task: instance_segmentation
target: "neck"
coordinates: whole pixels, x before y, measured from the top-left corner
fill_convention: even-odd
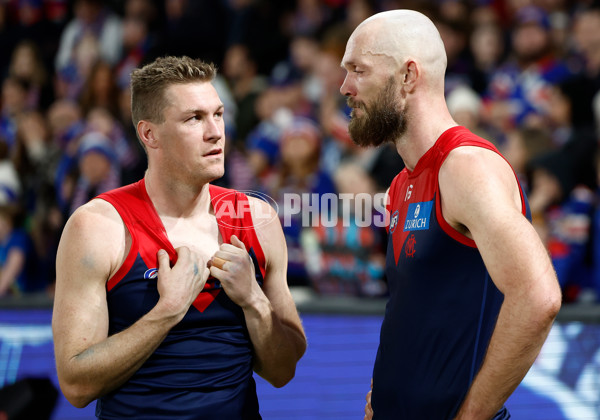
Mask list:
[[[397,151],[403,160],[405,165],[408,170],[412,171],[421,158],[435,143],[442,133],[450,128],[458,125],[452,118],[447,108],[443,95],[439,100],[428,98],[428,100],[414,103],[411,107],[411,114],[407,122],[407,130],[401,138],[397,139],[395,143]]]
[[[157,211],[160,216],[173,217],[191,217],[197,215],[207,214],[210,210],[211,203],[208,182],[201,185],[190,185],[169,177],[159,176],[150,170],[145,173],[145,184],[148,195]]]

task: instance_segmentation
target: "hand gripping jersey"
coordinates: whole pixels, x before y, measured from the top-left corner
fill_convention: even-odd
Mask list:
[[[99,399],[96,408],[96,415],[102,419],[209,419],[213,420],[234,419],[255,420],[260,418],[252,367],[253,350],[241,308],[230,300],[216,279],[211,276],[181,322],[174,327],[153,354],[129,380],[119,388]],[[107,283],[107,299],[109,315],[109,336],[127,328],[152,309],[160,298],[157,289],[157,250],[166,249],[173,265],[178,255],[167,237],[165,229],[148,196],[143,179],[138,182],[98,196],[113,205],[120,214],[131,237],[131,248],[122,267]],[[255,265],[256,280],[262,286],[265,273],[265,259],[253,226],[247,198],[243,193],[210,185],[210,195],[223,242],[229,242],[233,233],[243,241]]]
[[[452,150],[460,146],[477,146],[499,153],[492,144],[476,136],[463,127],[453,127],[443,133],[432,148],[420,159],[412,172],[405,169],[394,179],[390,187],[388,208],[390,217],[386,266],[386,273],[390,295],[381,329],[380,342],[374,368],[372,402],[375,420],[399,419],[408,420],[430,419],[434,420],[453,419],[462,402],[474,377],[479,370],[495,325],[503,297],[490,278],[474,241],[459,233],[447,224],[442,216],[438,176],[441,165]],[[526,199],[521,191],[523,213],[530,217]],[[505,419],[510,416],[504,407],[494,418]]]

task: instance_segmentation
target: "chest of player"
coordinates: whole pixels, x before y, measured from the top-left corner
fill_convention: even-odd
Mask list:
[[[425,250],[423,241],[429,242],[429,238],[438,234],[436,203],[436,196],[438,187],[437,172],[426,169],[415,176],[405,176],[399,180],[391,197],[389,231],[389,240],[394,252],[394,259],[396,263],[401,259],[421,259]]]
[[[160,296],[157,287],[158,271],[154,260],[146,262],[139,254],[128,272],[116,286],[107,292],[107,301],[110,317],[110,329],[112,334],[127,328],[152,309],[158,301]],[[240,307],[231,301],[216,278],[209,277],[203,289],[196,298],[183,319],[174,329],[195,329],[207,326],[213,328],[219,325],[229,327],[245,325],[243,313]],[[262,287],[262,277],[258,269],[257,281]]]

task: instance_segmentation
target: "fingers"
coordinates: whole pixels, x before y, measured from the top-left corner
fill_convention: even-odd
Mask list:
[[[371,390],[366,394],[366,398],[365,413],[364,420],[371,420],[373,416],[373,412],[371,404],[371,400],[373,384],[373,380],[371,377]]]
[[[371,405],[370,399],[371,395],[370,396],[371,392],[369,390],[369,393],[367,395],[367,403],[365,406],[365,414],[364,419],[367,420],[371,420],[373,416],[373,411]]]
[[[215,265],[211,265],[210,270],[210,275],[219,280],[223,280],[225,275],[227,274],[226,271],[219,268]]]
[[[231,244],[245,251],[246,251],[246,249],[245,245],[236,235],[232,235],[230,239]]]
[[[211,259],[209,264],[210,274],[214,277],[220,280],[223,280],[223,276],[238,271],[241,265],[246,264],[250,257],[246,250],[246,245],[235,235],[230,236],[230,243],[223,243]],[[230,262],[230,265],[225,265]]]
[[[249,254],[247,253],[245,245],[236,235],[232,235],[230,239],[231,243],[229,244],[225,243],[221,244],[219,250],[215,253],[210,261],[210,268],[215,267],[221,270],[228,271],[224,269],[225,263],[230,262],[243,261],[243,259],[248,258]]]
[[[221,270],[223,270],[223,265],[228,261],[224,259],[216,256],[214,256],[211,261],[211,267],[215,267]]]
[[[164,249],[160,249],[157,254],[158,262],[158,269],[159,273],[163,272],[170,268],[170,263],[168,254]]]
[[[206,264],[202,265],[200,269],[201,269],[202,273],[201,278],[202,283],[204,284],[207,280],[210,274],[210,271],[208,267],[207,267]]]
[[[167,268],[175,269],[176,266],[183,267],[191,265],[194,276],[198,276],[202,279],[208,277],[209,271],[204,260],[198,258],[196,254],[191,251],[187,246],[182,246],[175,249],[177,253],[177,262],[170,268],[170,258],[167,252],[163,250],[159,250],[158,254],[159,264],[159,274]],[[162,266],[164,270],[160,270]]]

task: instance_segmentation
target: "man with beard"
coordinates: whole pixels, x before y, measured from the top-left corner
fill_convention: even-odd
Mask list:
[[[444,98],[445,50],[437,29],[427,17],[415,11],[397,10],[374,15],[359,25],[348,41],[342,65],[348,71],[341,89],[353,110],[349,132],[354,141],[361,146],[376,146],[392,141],[407,167],[393,181],[388,191],[389,222],[386,273],[390,295],[381,329],[380,342],[373,373],[372,390],[367,394],[366,419],[506,419],[510,416],[503,404],[523,378],[539,352],[560,307],[561,296],[556,277],[544,246],[529,221],[528,204],[514,172],[492,144],[456,124],[451,117]]]

